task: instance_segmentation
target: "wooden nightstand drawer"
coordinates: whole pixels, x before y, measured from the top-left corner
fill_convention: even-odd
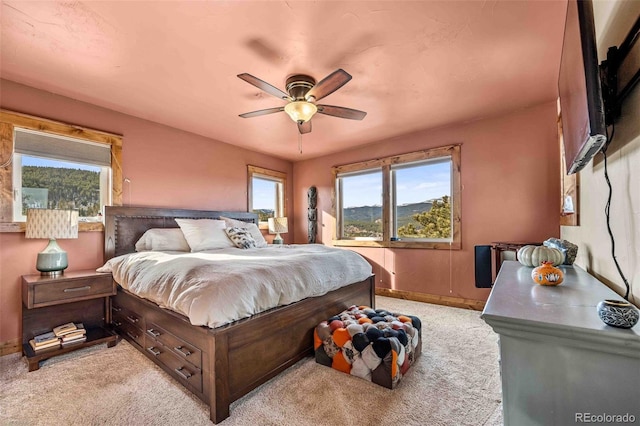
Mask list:
[[[29,279],[23,279],[23,301],[25,305],[29,309],[71,302],[115,295],[116,291],[115,285],[110,274],[97,274],[94,272],[89,276],[85,273],[70,273],[66,274],[62,277],[57,277],[53,278],[36,276]]]

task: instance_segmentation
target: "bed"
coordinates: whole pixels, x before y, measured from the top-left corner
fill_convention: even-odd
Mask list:
[[[229,416],[231,403],[283,371],[304,357],[313,355],[313,330],[318,323],[353,305],[375,306],[375,281],[372,275],[362,281],[351,283],[320,296],[311,297],[214,328],[192,325],[186,316],[161,307],[120,287],[111,302],[110,321],[115,331],[208,405],[212,422],[217,423]],[[215,219],[225,217],[257,224],[257,215],[246,212],[231,212],[113,206],[105,209],[105,261],[135,251],[135,244],[145,231],[152,228],[178,228],[175,218],[200,219]]]

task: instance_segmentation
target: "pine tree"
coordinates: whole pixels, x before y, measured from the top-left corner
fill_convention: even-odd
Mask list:
[[[86,170],[37,166],[23,166],[22,171],[22,188],[44,188],[48,190],[47,199],[47,205],[42,207],[57,209],[78,209],[81,217],[96,216],[100,210],[100,173]],[[25,214],[30,205],[31,200],[27,194],[23,198],[23,210]]]
[[[413,219],[422,227],[418,227],[411,223],[399,228],[397,234],[401,237],[426,238],[451,238],[451,216],[450,197],[445,195],[441,200],[435,200],[429,211],[414,214]]]

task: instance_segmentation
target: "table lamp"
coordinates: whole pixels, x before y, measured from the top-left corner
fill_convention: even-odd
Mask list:
[[[283,244],[283,240],[279,233],[288,233],[288,225],[286,217],[277,217],[275,218],[269,218],[268,221],[269,234],[276,234],[273,241],[273,244]]]
[[[74,239],[78,237],[78,221],[79,215],[77,210],[35,209],[29,209],[27,212],[27,221],[25,237],[32,238],[49,239],[49,243],[42,252],[38,253],[36,267],[37,270],[41,272],[41,275],[52,276],[60,275],[68,266],[67,253],[57,244],[56,239]]]

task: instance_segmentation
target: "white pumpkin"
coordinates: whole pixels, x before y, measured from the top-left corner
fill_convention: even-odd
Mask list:
[[[553,262],[554,267],[564,263],[565,257],[563,252],[554,248],[543,246],[526,245],[518,250],[517,255],[519,262],[525,266],[534,267],[540,266],[541,262]]]

